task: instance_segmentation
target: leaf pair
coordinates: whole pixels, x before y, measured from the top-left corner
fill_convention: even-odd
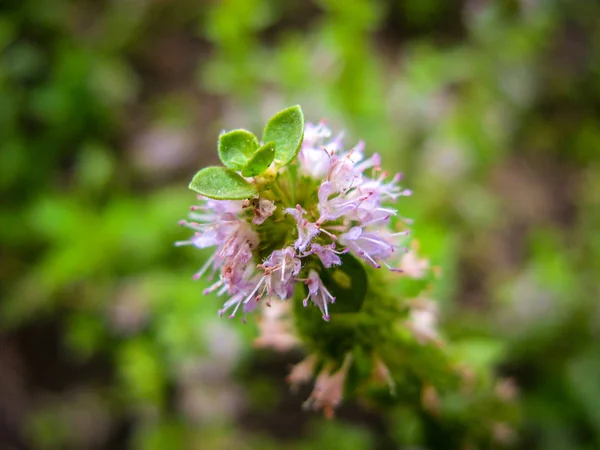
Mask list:
[[[219,139],[218,150],[219,156],[224,165],[229,168],[241,172],[244,177],[252,177],[264,172],[270,165],[274,159],[275,155],[275,143],[271,141],[261,146],[256,136],[250,132],[242,129],[237,129],[221,135]]]
[[[249,131],[241,129],[231,131],[220,136],[218,147],[219,156],[225,167],[208,167],[201,170],[195,175],[188,187],[206,197],[217,199],[246,199],[258,193],[256,186],[242,177],[254,177],[266,171],[274,161],[277,167],[282,167],[292,162],[298,153],[303,138],[304,126],[304,119],[301,107],[297,105],[279,112],[269,120],[265,128],[263,138],[265,144],[261,146],[257,137]]]

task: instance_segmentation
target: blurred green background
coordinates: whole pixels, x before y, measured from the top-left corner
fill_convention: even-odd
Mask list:
[[[216,140],[220,130],[241,127],[257,130],[271,114],[290,104],[301,103],[309,121],[325,118],[334,130],[344,128],[350,145],[363,138],[369,151],[382,153],[386,169],[403,171],[414,196],[399,205],[401,213],[415,219],[414,231],[423,251],[444,273],[432,292],[441,305],[445,335],[456,342],[468,342],[472,361],[490,363],[497,374],[516,381],[523,413],[515,449],[600,449],[600,282],[600,4],[590,0],[380,0],[222,0],[2,0],[0,4],[0,449],[307,449],[311,448],[380,449],[455,448],[422,426],[407,407],[375,412],[350,400],[334,422],[300,410],[306,392],[291,396],[283,380],[290,366],[301,359],[301,353],[281,355],[251,348],[256,326],[217,318],[218,300],[202,296],[203,283],[190,280],[205,256],[190,248],[175,248],[172,243],[187,236],[177,225],[194,199],[186,184],[198,168],[216,161]]]

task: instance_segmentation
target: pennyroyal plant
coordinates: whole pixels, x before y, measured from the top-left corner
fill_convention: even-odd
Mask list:
[[[336,281],[327,275],[328,270],[338,266],[352,284],[354,295],[341,299],[340,310],[358,311],[364,298],[366,279],[363,267],[352,260],[358,258],[376,269],[384,266],[393,271],[400,271],[389,264],[392,258],[400,253],[403,238],[409,231],[398,221],[399,231],[391,228],[391,217],[397,214],[395,210],[382,204],[411,193],[398,187],[399,175],[387,182],[377,154],[367,159],[364,155],[362,142],[350,151],[343,151],[341,134],[328,142],[331,132],[322,124],[304,126],[303,113],[298,105],[282,111],[269,120],[265,128],[262,145],[256,136],[245,130],[234,130],[220,135],[218,149],[220,158],[225,167],[208,167],[197,173],[189,187],[206,199],[202,205],[192,207],[191,222],[181,222],[196,232],[192,238],[179,244],[190,244],[200,248],[216,246],[216,251],[195,277],[199,277],[208,271],[219,273],[219,279],[206,292],[218,291],[219,295],[228,296],[221,313],[228,311],[231,318],[241,309],[245,313],[256,308],[261,299],[291,299],[298,283],[306,286],[305,306],[310,301],[320,309],[325,320],[330,320],[330,307],[335,301]]]
[[[409,251],[406,244],[409,221],[398,214],[394,204],[402,197],[412,194],[399,186],[401,175],[390,176],[382,169],[379,154],[366,157],[364,142],[346,151],[343,146],[343,133],[334,136],[324,123],[305,125],[301,107],[293,106],[278,113],[268,121],[261,140],[249,131],[240,129],[220,134],[217,151],[224,166],[204,168],[195,175],[189,187],[199,195],[200,204],[191,207],[190,220],[180,223],[194,231],[192,238],[177,243],[201,248],[214,247],[215,252],[193,277],[207,276],[215,281],[203,293],[215,292],[226,299],[218,314],[231,317],[260,310],[260,335],[255,344],[283,350],[300,345],[309,352],[308,357],[292,369],[288,380],[294,387],[316,376],[315,386],[305,406],[322,410],[330,416],[345,394],[369,391],[374,386],[381,386],[389,395],[400,396],[399,383],[407,384],[404,393],[419,403],[421,392],[431,392],[457,385],[464,372],[451,365],[442,348],[444,344],[437,330],[437,309],[433,302],[417,291],[416,298],[404,298],[397,290],[398,280],[403,278],[426,279],[433,273],[427,260],[417,257],[415,246]]]

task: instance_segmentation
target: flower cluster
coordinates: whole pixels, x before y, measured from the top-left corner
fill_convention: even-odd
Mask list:
[[[194,236],[178,245],[192,245],[198,248],[215,247],[215,252],[193,277],[198,278],[205,274],[218,279],[204,291],[228,297],[219,314],[228,313],[229,317],[252,311],[263,298],[267,304],[274,299],[284,300],[294,297],[297,283],[305,284],[305,307],[311,302],[320,309],[323,319],[330,320],[330,305],[337,300],[322,278],[323,271],[343,264],[343,260],[350,255],[377,269],[384,267],[393,271],[400,271],[395,265],[400,263],[403,238],[408,233],[405,220],[394,220],[400,230],[393,230],[392,220],[398,211],[385,205],[411,193],[398,185],[400,175],[389,177],[380,167],[380,158],[377,153],[366,159],[363,142],[348,151],[343,150],[342,133],[334,137],[324,123],[314,125],[309,123],[305,127],[301,146],[295,161],[281,169],[271,166],[265,176],[253,179],[254,183],[266,186],[251,198],[244,200],[218,200],[199,196],[200,204],[191,208],[190,220],[180,223],[194,231]]]
[[[222,133],[217,144],[221,165],[203,168],[191,179],[190,188],[200,194],[188,217],[180,224],[194,232],[188,240],[176,243],[214,251],[193,277],[210,279],[204,292],[225,298],[219,314],[234,317],[259,309],[258,334],[253,345],[284,351],[301,345],[307,352],[305,359],[293,366],[287,380],[293,389],[304,383],[314,382],[313,389],[303,407],[323,411],[328,418],[348,395],[378,396],[384,391],[405,401],[421,391],[417,415],[428,414],[438,420],[453,413],[442,406],[456,388],[471,398],[463,403],[481,411],[479,402],[491,396],[478,394],[476,374],[465,365],[456,363],[438,327],[438,308],[430,298],[431,282],[441,271],[420,254],[416,240],[406,249],[409,220],[400,216],[394,206],[401,197],[412,194],[399,186],[401,176],[384,173],[378,153],[366,156],[363,142],[345,150],[342,133],[334,136],[324,123],[305,125],[301,107],[293,106],[277,113],[267,122],[261,139],[244,129]],[[494,420],[491,432],[497,441],[510,442],[513,437],[507,415],[501,414]],[[507,386],[499,386],[495,398],[508,400],[516,395]]]

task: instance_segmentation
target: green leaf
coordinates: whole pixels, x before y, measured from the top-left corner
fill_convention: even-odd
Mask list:
[[[219,158],[225,166],[238,171],[242,169],[248,162],[259,146],[259,142],[256,136],[247,130],[237,129],[223,134],[219,137],[218,148]]]
[[[263,137],[265,142],[274,141],[276,146],[275,153],[275,161],[282,166],[289,164],[296,156],[299,150],[303,139],[304,127],[304,117],[300,106],[296,105],[279,112],[270,119],[265,128]]]
[[[245,177],[254,177],[264,172],[271,164],[275,156],[275,142],[268,142],[259,148],[250,159],[246,165],[242,169],[242,175]]]
[[[256,187],[247,181],[233,170],[222,167],[208,167],[199,171],[194,177],[189,185],[190,189],[204,196],[215,199],[224,200],[222,199],[233,200],[246,199],[256,194]]]
[[[329,306],[329,313],[355,313],[361,310],[366,295],[368,283],[367,274],[362,263],[350,254],[341,255],[342,264],[338,267],[322,270],[319,275],[325,286],[336,299],[335,303]]]

